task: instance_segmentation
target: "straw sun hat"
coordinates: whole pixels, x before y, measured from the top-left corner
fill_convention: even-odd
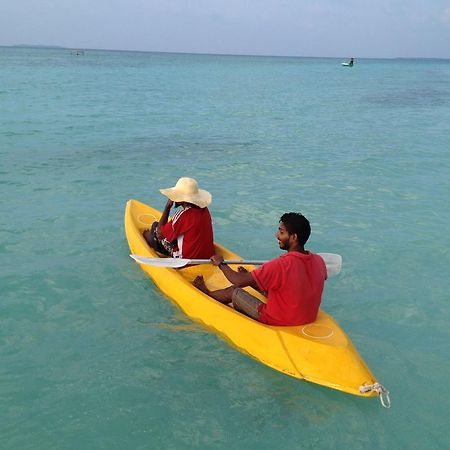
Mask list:
[[[171,188],[160,189],[160,192],[174,202],[186,202],[191,203],[203,208],[209,205],[212,200],[212,195],[207,191],[198,188],[198,184],[195,179],[187,177],[182,177],[177,182],[175,186]]]

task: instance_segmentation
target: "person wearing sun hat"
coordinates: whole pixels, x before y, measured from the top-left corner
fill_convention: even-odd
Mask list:
[[[159,222],[154,222],[150,230],[145,230],[143,235],[149,245],[160,253],[174,257],[194,259],[210,258],[215,252],[211,217],[208,207],[212,200],[212,195],[207,191],[199,188],[196,180],[188,177],[182,177],[177,182],[175,186],[170,188],[160,189],[160,192],[168,198]],[[181,208],[176,210],[171,220],[169,220],[170,209],[174,206]]]

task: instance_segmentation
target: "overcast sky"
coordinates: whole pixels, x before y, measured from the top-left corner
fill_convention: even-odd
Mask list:
[[[0,0],[0,45],[32,44],[37,45],[57,45],[65,47],[128,50],[235,54],[355,57],[431,57],[450,58],[450,0]]]

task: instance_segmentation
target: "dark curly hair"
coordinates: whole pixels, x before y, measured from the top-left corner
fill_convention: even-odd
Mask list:
[[[305,245],[311,233],[311,229],[310,224],[306,217],[299,213],[291,212],[283,214],[280,218],[280,222],[282,222],[286,229],[289,234],[296,234],[300,245]]]

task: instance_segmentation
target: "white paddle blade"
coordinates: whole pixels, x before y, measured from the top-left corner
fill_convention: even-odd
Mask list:
[[[158,267],[175,268],[180,268],[185,266],[190,263],[191,260],[187,259],[177,258],[157,258],[147,257],[136,255],[131,254],[130,257],[135,260],[138,264],[149,265]],[[210,260],[205,260],[208,261]]]
[[[340,273],[342,266],[342,256],[338,254],[328,253],[318,253],[323,259],[326,265],[327,269],[327,273],[328,277],[333,276],[334,276]]]

